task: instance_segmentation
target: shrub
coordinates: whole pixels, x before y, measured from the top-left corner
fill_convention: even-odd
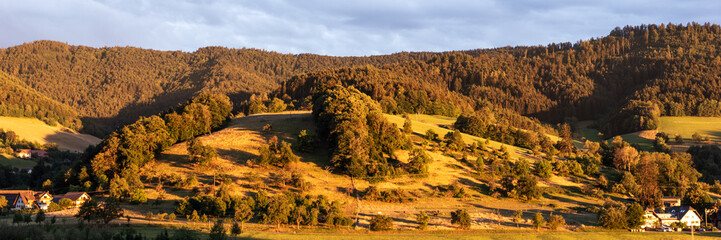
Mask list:
[[[533,218],[532,221],[533,227],[539,230],[545,225],[545,220],[541,213],[536,213]]]
[[[430,140],[428,141],[433,141],[437,140],[438,136],[438,134],[432,129],[428,129],[425,134],[425,139]]]
[[[421,211],[418,215],[417,217],[418,227],[419,230],[425,230],[430,220],[430,217],[423,211]]]
[[[554,215],[552,213],[549,217],[548,222],[548,226],[551,230],[555,230],[565,225],[565,220],[562,216],[558,215]]]
[[[464,209],[460,209],[453,212],[451,212],[451,223],[459,225],[459,228],[464,229],[470,229],[471,224],[471,220],[470,216],[466,210]]]
[[[382,215],[376,215],[371,219],[370,224],[370,230],[373,231],[382,231],[391,230],[393,227],[393,222],[392,218]]]
[[[240,225],[236,222],[234,222],[231,229],[231,234],[234,235],[238,235],[242,233],[242,231]]]
[[[546,179],[550,178],[552,174],[553,168],[550,162],[544,158],[541,158],[537,163],[535,167],[535,174],[540,177]]]
[[[219,219],[213,226],[210,231],[209,235],[209,239],[214,240],[223,240],[227,239],[226,230],[224,226],[223,221],[222,219]]]

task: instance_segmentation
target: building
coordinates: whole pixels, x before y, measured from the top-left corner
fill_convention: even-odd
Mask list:
[[[647,209],[644,215],[646,217],[645,224],[642,226],[645,228],[654,228],[664,226],[669,226],[674,223],[679,222],[684,223],[690,227],[700,227],[702,218],[700,214],[696,210],[691,207],[687,206],[675,206],[671,207],[668,207],[663,210],[659,209],[653,210]]]
[[[43,158],[48,157],[48,153],[44,150],[21,149],[20,149],[16,156],[19,158],[28,159],[34,157]]]
[[[41,209],[46,210],[50,203],[53,199],[53,196],[47,192],[39,192],[27,190],[0,190],[0,195],[5,197],[11,210],[19,210],[29,208],[39,207]]]
[[[48,157],[48,153],[44,150],[31,150],[31,156],[32,156],[40,158],[44,158]]]
[[[17,152],[17,157],[20,158],[28,159],[31,158],[32,154],[31,150],[29,149],[20,149],[18,153]]]
[[[89,195],[85,192],[68,192],[68,193],[61,195],[56,195],[54,201],[59,204],[60,200],[65,198],[69,199],[73,202],[73,206],[71,207],[80,207],[82,204],[91,199]]]
[[[671,196],[665,196],[662,198],[663,206],[666,207],[672,207],[681,206],[681,197]]]

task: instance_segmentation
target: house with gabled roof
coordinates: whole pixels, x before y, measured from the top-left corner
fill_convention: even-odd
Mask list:
[[[54,199],[54,202],[59,203],[61,199],[65,198],[69,199],[73,202],[73,206],[71,207],[79,207],[85,202],[90,200],[92,198],[85,192],[69,192],[62,195],[56,195]]]
[[[20,210],[22,209],[38,207],[44,210],[46,210],[53,198],[53,196],[47,191],[43,192],[39,192],[27,190],[0,190],[0,195],[5,197],[11,210]]]
[[[644,215],[646,219],[645,224],[642,226],[645,228],[653,228],[663,226],[669,226],[674,223],[681,222],[679,223],[684,223],[689,227],[699,227],[701,224],[701,216],[696,210],[689,206],[675,206],[671,207],[668,207],[664,209],[654,209],[656,210],[647,209]]]

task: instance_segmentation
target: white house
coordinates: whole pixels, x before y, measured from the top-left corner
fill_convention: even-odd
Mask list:
[[[38,192],[26,190],[0,190],[0,195],[5,197],[11,210],[19,210],[29,208],[39,207],[45,211],[53,198],[48,192]]]
[[[661,226],[668,226],[676,222],[681,222],[686,224],[686,226],[693,227],[699,227],[701,224],[701,216],[696,210],[689,206],[676,206],[672,207],[668,207],[663,210],[647,210],[644,215],[646,218],[645,224],[641,227],[648,228],[653,228]]]

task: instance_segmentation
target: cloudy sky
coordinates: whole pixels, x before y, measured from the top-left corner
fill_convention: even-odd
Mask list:
[[[0,0],[0,49],[37,40],[52,40],[95,47],[114,46],[131,46],[163,50],[180,50],[190,52],[205,46],[224,46],[234,48],[257,48],[286,53],[311,53],[341,56],[360,56],[392,53],[402,51],[441,51],[499,47],[510,45],[543,45],[553,42],[566,42],[605,36],[616,26],[669,23],[706,22],[721,24],[721,0],[701,0],[677,1],[657,0],[645,1],[623,0],[586,1],[580,0],[480,0],[476,1],[438,0],[417,1],[375,0],[350,1],[346,0],[196,0],[46,0]]]

